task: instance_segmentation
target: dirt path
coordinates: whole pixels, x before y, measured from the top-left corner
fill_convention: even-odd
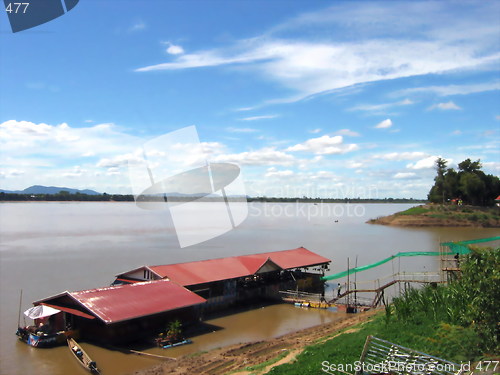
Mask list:
[[[326,337],[335,335],[338,331],[365,321],[375,314],[377,310],[346,316],[340,320],[310,328],[269,340],[243,344],[238,344],[197,355],[188,355],[171,361],[167,361],[152,368],[135,372],[134,375],[200,374],[213,375],[220,375],[230,372],[235,372],[239,375],[249,374],[245,369],[249,366],[254,366],[266,362],[276,357],[285,350],[288,354],[278,362],[261,369],[261,373],[267,372],[274,366],[291,361],[308,345],[318,341],[324,341]]]

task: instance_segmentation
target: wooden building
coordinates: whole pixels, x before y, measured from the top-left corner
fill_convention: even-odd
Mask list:
[[[205,309],[210,311],[222,308],[232,304],[244,302],[257,298],[268,298],[279,299],[279,290],[295,290],[308,292],[321,293],[324,288],[324,283],[321,279],[328,267],[330,260],[302,247],[295,249],[199,261],[183,263],[153,266],[143,266],[117,275],[112,285],[131,284],[148,280],[169,280],[183,286],[207,300]]]
[[[55,331],[61,331],[70,329],[79,331],[82,338],[109,344],[116,344],[134,341],[149,337],[165,329],[168,322],[178,319],[185,324],[199,321],[205,299],[174,282],[166,280],[161,280],[154,282],[141,282],[132,284],[72,292],[66,291],[57,295],[34,302],[35,306],[40,304],[52,307],[61,311],[50,318],[51,329]]]

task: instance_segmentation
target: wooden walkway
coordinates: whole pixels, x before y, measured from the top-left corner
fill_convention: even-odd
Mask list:
[[[385,290],[390,287],[398,283],[417,283],[421,284],[430,283],[444,283],[440,280],[434,280],[411,278],[407,278],[407,276],[411,276],[411,274],[393,274],[393,279],[386,283],[376,288],[371,289],[363,288],[359,288],[349,289],[345,291],[336,297],[327,302],[331,304],[337,303],[337,301],[345,297],[355,293],[375,293],[375,296],[370,306],[372,308],[379,306],[383,299],[385,294]],[[430,276],[435,277],[440,275],[438,274],[429,274],[426,276]]]

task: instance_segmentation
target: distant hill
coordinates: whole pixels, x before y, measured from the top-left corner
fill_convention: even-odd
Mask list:
[[[79,193],[83,194],[92,195],[100,195],[101,193],[88,189],[82,190],[71,188],[62,187],[48,186],[35,185],[22,190],[11,191],[7,190],[0,190],[0,192],[8,193],[21,194],[57,194],[62,191],[65,191],[71,194]]]

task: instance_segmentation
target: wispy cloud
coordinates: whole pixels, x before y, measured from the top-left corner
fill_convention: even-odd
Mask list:
[[[252,151],[247,151],[239,153],[226,154],[222,154],[212,157],[211,160],[215,162],[234,162],[243,165],[253,166],[276,165],[288,166],[294,164],[296,160],[293,156],[285,152],[277,150],[273,147],[266,147]]]
[[[425,153],[418,151],[414,151],[412,152],[392,152],[383,154],[379,154],[373,155],[373,158],[391,161],[395,161],[412,160],[421,159],[429,155]]]
[[[434,168],[436,160],[441,156],[428,156],[428,157],[421,159],[414,163],[410,163],[406,166],[407,168],[416,170],[423,169],[427,169]]]
[[[269,167],[271,168],[268,168],[265,174],[265,177],[279,177],[277,178],[284,177],[289,177],[295,174],[294,173],[292,170],[278,170],[274,167]]]
[[[129,31],[132,32],[136,32],[141,31],[145,29],[146,29],[146,25],[142,20],[138,20],[130,26]]]
[[[394,96],[405,96],[423,93],[431,93],[440,96],[447,97],[445,96],[463,95],[467,95],[477,93],[500,90],[500,81],[496,81],[490,82],[471,84],[461,85],[429,86],[410,88],[397,91],[392,94]]]
[[[364,104],[366,105],[359,105],[351,108],[348,110],[355,111],[379,112],[395,107],[400,106],[404,106],[414,104],[413,100],[408,99],[404,99],[404,100],[396,102],[387,103],[370,105]]]
[[[498,41],[495,15],[500,11],[500,5],[496,2],[487,2],[477,5],[462,4],[459,12],[445,2],[409,4],[378,3],[366,4],[355,12],[350,4],[338,4],[326,9],[308,14],[277,26],[266,33],[222,47],[196,51],[189,54],[175,55],[173,60],[160,64],[144,66],[135,70],[140,72],[222,66],[239,64],[248,66],[247,72],[258,72],[264,77],[293,91],[292,101],[342,88],[369,82],[468,69],[495,69],[500,59],[496,46]],[[319,34],[315,41],[297,39],[289,36],[303,27],[316,30]],[[338,30],[333,34],[330,30]]]
[[[314,153],[318,155],[323,155],[342,154],[357,150],[360,148],[357,144],[343,144],[343,137],[339,135],[332,137],[325,135],[324,136],[316,138],[309,139],[306,141],[287,148],[286,151],[298,152],[299,151],[310,152]]]
[[[335,132],[335,134],[340,135],[355,137],[356,137],[360,136],[360,133],[347,129],[340,129],[339,131]]]
[[[398,172],[400,173],[396,173],[393,177],[396,179],[413,179],[417,177],[416,173],[412,172]]]
[[[273,119],[279,117],[279,115],[261,115],[259,116],[255,116],[243,118],[242,118],[238,120],[245,121],[253,121],[269,119]]]
[[[448,101],[450,102],[445,102],[432,105],[427,109],[432,110],[438,109],[439,110],[461,110],[462,108],[455,104],[453,101]]]
[[[323,130],[320,128],[314,128],[316,129],[309,130],[309,133],[313,134],[317,134],[321,132]]]
[[[250,128],[242,128],[228,127],[225,129],[229,132],[234,133],[251,133],[258,132],[258,129]]]

